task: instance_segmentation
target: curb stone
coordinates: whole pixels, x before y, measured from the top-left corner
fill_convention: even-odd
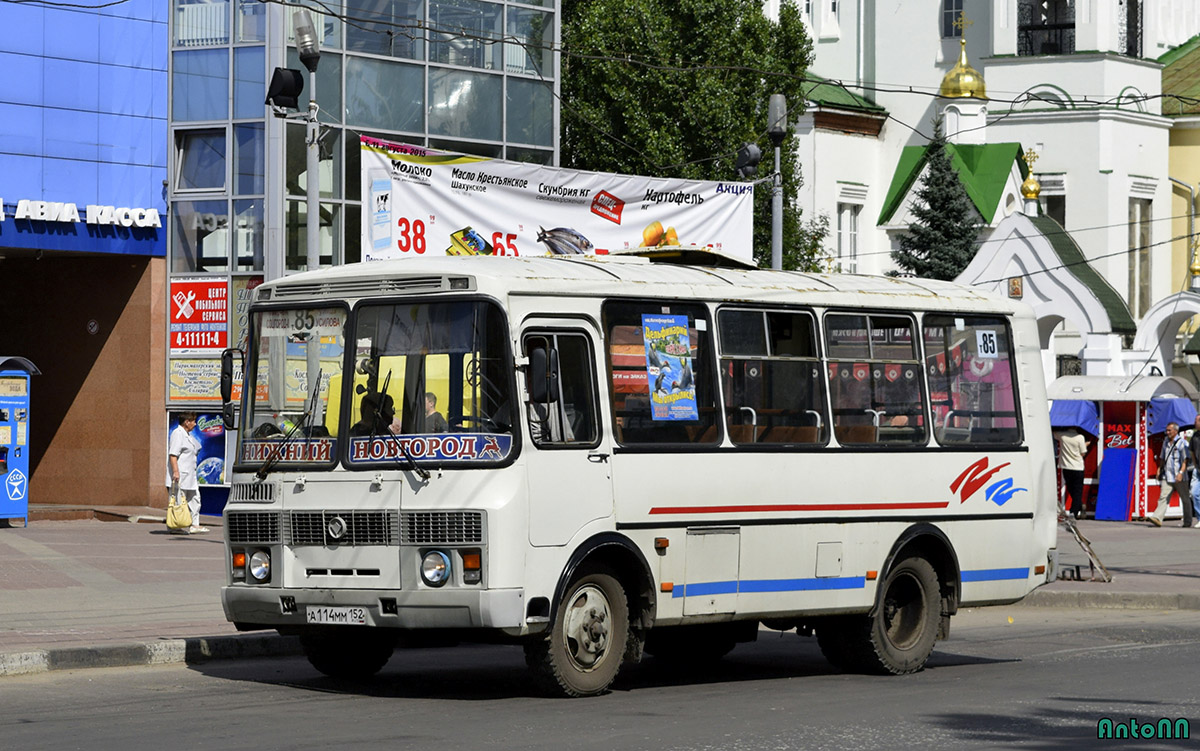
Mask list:
[[[41,673],[52,671],[107,667],[125,667],[145,665],[198,664],[219,660],[303,655],[297,636],[286,637],[271,633],[267,634],[170,639],[141,643],[119,644],[91,647],[74,647],[37,650],[0,654],[0,677]]]
[[[1038,607],[1063,607],[1108,609],[1196,610],[1200,610],[1200,594],[1192,593],[1182,594],[1117,592],[1048,591],[1038,590],[1025,597],[1020,604]]]

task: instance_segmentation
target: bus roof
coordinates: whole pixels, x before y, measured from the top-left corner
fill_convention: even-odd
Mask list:
[[[758,269],[746,270],[653,261],[644,257],[626,256],[540,256],[534,257],[436,256],[356,263],[288,276],[259,286],[259,300],[355,298],[448,291],[465,287],[451,284],[450,279],[468,279],[465,288],[500,297],[510,295],[627,296],[824,305],[853,305],[857,307],[918,307],[930,309],[964,308],[1009,313],[1028,310],[1026,305],[983,290],[936,280],[844,274],[818,274]]]

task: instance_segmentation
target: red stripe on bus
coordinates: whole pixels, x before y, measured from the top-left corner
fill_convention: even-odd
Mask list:
[[[823,511],[857,511],[943,509],[949,505],[948,501],[936,502],[887,503],[879,504],[864,504],[752,505],[700,507],[696,506],[678,507],[655,507],[650,510],[650,514],[686,514],[770,512]]]

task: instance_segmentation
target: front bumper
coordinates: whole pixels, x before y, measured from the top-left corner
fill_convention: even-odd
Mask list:
[[[413,629],[455,628],[510,629],[524,626],[524,591],[520,589],[424,590],[314,589],[280,588],[246,585],[222,586],[222,602],[226,618],[233,623],[277,628],[308,625],[306,611],[309,606],[360,607],[364,609],[368,626]]]

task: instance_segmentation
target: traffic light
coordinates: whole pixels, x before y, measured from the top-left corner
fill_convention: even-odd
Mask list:
[[[747,178],[751,178],[755,174],[757,166],[761,158],[761,150],[756,144],[747,142],[738,150],[735,167],[740,176]]]

